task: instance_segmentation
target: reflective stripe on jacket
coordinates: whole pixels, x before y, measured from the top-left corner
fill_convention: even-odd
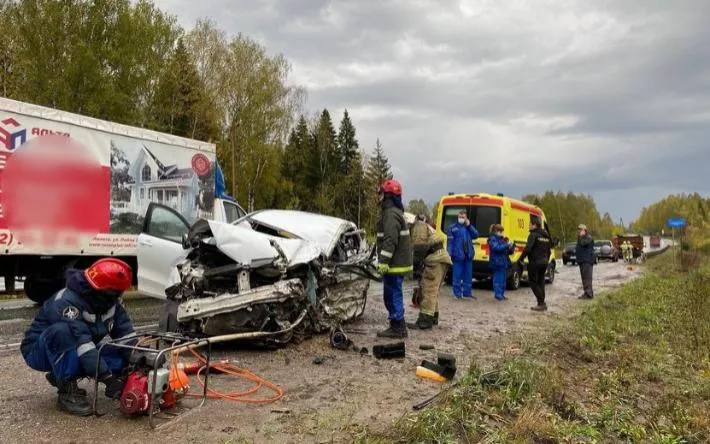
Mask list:
[[[413,257],[410,233],[405,220],[403,211],[395,206],[393,203],[387,203],[383,206],[381,217],[378,223],[377,242],[379,263],[389,265],[389,274],[406,274],[413,272]]]

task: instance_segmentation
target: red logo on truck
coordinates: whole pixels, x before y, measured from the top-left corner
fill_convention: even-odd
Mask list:
[[[208,174],[210,170],[211,164],[210,160],[203,154],[199,153],[193,156],[191,162],[192,168],[198,176],[204,176]]]

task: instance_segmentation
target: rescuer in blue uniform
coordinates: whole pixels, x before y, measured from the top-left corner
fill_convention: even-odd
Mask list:
[[[503,237],[504,227],[498,223],[490,226],[490,235],[488,239],[488,243],[490,250],[490,254],[489,265],[493,273],[492,280],[495,299],[499,301],[506,300],[505,291],[507,276],[507,271],[512,264],[509,256],[514,253],[515,249],[514,243]]]
[[[99,360],[97,344],[107,336],[114,339],[129,339],[135,335],[134,328],[130,319],[119,300],[124,291],[132,286],[132,272],[130,266],[124,262],[113,258],[105,258],[97,261],[86,270],[68,270],[66,287],[45,302],[26,333],[21,345],[21,352],[27,365],[36,371],[47,372],[46,377],[49,383],[58,389],[57,408],[80,417],[92,414],[86,391],[78,387],[77,379],[96,376],[97,363],[99,366],[99,380],[106,385],[106,397],[115,398],[119,396],[123,386],[120,375],[127,362],[126,352],[114,347],[107,347]]]
[[[461,211],[458,216],[458,220],[447,229],[447,249],[453,263],[452,271],[453,281],[452,283],[455,299],[472,298],[472,278],[474,251],[473,240],[477,239],[479,234],[468,218],[466,211]]]

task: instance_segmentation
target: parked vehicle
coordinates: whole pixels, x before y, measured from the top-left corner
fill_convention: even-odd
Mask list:
[[[614,246],[612,241],[608,240],[597,240],[594,245],[595,253],[597,260],[610,260],[614,262],[618,262],[620,255],[620,250]]]
[[[562,255],[563,265],[569,264],[574,265],[576,264],[576,243],[567,243],[563,251]]]
[[[147,214],[145,227],[138,240],[138,281],[151,296],[167,299],[161,322],[165,329],[193,335],[216,335],[259,331],[280,332],[296,325],[301,333],[321,332],[330,327],[359,317],[364,311],[370,279],[379,279],[373,264],[373,248],[368,246],[364,232],[351,222],[342,219],[299,211],[265,210],[252,213],[230,224],[214,221],[200,220],[191,226],[180,213],[164,205],[151,204]],[[284,343],[291,340],[292,333],[272,337],[267,342]]]
[[[7,289],[13,290],[16,278],[24,279],[24,290],[29,299],[41,303],[64,285],[64,271],[71,267],[85,268],[100,257],[117,256],[136,268],[137,240],[145,221],[144,217],[150,203],[160,203],[175,209],[188,221],[205,218],[228,222],[245,215],[245,211],[225,193],[224,180],[216,160],[215,145],[11,100],[0,97],[0,265]]]
[[[661,236],[655,235],[654,236],[650,236],[649,244],[650,248],[654,249],[661,248]]]
[[[527,242],[531,221],[539,221],[543,228],[549,232],[549,227],[544,212],[540,208],[521,201],[500,195],[478,194],[450,194],[441,198],[438,213],[436,217],[436,229],[442,237],[446,240],[446,232],[449,226],[456,221],[459,211],[465,210],[479,233],[479,238],[473,241],[475,252],[473,274],[475,280],[491,280],[492,273],[488,265],[490,251],[487,243],[491,224],[502,224],[505,228],[505,235],[516,243],[516,249],[510,260],[515,264],[508,270],[508,288],[512,290],[518,289],[523,281],[527,280],[527,269],[515,265]],[[547,283],[554,283],[556,262],[554,252],[551,252],[546,278]],[[553,248],[559,242],[553,238]]]
[[[576,254],[577,242],[567,243],[564,250],[562,255],[563,265],[576,265]],[[599,260],[599,251],[595,246],[594,253],[594,264],[598,264]]]

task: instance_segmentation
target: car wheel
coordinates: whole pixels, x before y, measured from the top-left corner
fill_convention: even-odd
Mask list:
[[[572,261],[569,263],[573,266],[577,265],[576,264],[576,261]]]
[[[563,259],[563,265],[565,265],[565,267],[568,263],[569,262],[565,259]]]
[[[511,271],[510,275],[507,281],[507,289],[513,291],[518,290],[521,285],[521,278],[522,272],[520,266],[514,266]]]

